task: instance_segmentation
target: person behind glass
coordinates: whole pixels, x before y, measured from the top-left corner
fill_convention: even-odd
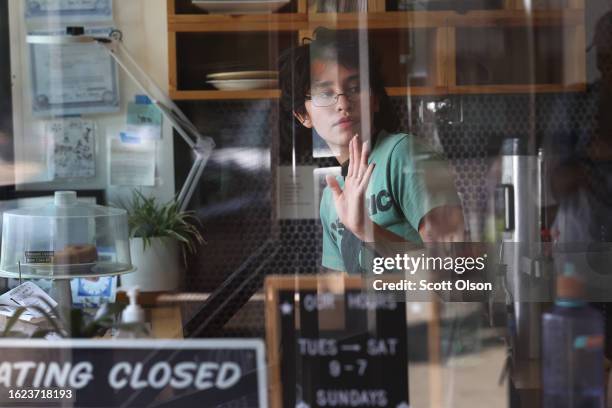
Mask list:
[[[601,76],[588,85],[586,92],[574,95],[555,106],[555,117],[566,118],[567,124],[560,121],[546,142],[545,151],[551,152],[553,158],[548,165],[550,193],[553,202],[551,236],[556,248],[555,258],[559,268],[568,258],[572,259],[576,253],[585,252],[587,256],[589,269],[598,279],[609,274],[609,257],[596,255],[610,254],[612,239],[612,114],[612,28],[612,10],[609,10],[597,20],[592,41],[587,50],[595,52],[597,69]],[[612,365],[612,287],[606,287],[598,280],[599,300],[606,301],[591,303],[604,314],[605,328],[606,385]],[[588,120],[584,120],[580,112],[585,112]]]
[[[344,176],[327,176],[320,206],[320,214],[323,230],[322,264],[325,269],[358,273],[364,271],[358,261],[363,242],[380,254],[392,253],[387,244],[402,242],[417,243],[443,241],[462,241],[464,232],[463,215],[448,164],[410,134],[394,133],[398,120],[394,117],[372,50],[368,50],[368,63],[360,65],[359,33],[318,28],[311,41],[284,52],[279,61],[282,108],[304,127],[315,130],[327,144],[342,167]],[[367,78],[359,74],[368,72]]]

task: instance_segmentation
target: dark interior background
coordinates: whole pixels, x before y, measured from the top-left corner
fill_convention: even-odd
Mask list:
[[[204,236],[208,243],[191,261],[187,276],[187,286],[190,290],[209,292],[217,288],[235,271],[269,238],[274,238],[279,251],[265,268],[265,274],[311,274],[319,271],[321,255],[321,228],[319,220],[310,219],[290,220],[275,220],[276,202],[275,170],[278,166],[291,164],[294,156],[296,165],[334,166],[336,161],[329,159],[313,159],[311,139],[293,131],[291,121],[280,116],[278,100],[269,100],[217,101],[188,101],[180,105],[202,133],[213,137],[218,145],[211,162],[206,169],[191,207],[202,221]],[[594,50],[586,52],[589,88],[585,92],[563,93],[456,95],[437,97],[393,97],[392,104],[401,120],[401,130],[412,133],[443,150],[453,165],[456,175],[456,186],[461,196],[466,217],[477,219],[475,223],[466,218],[471,230],[481,229],[489,200],[489,173],[504,138],[527,138],[539,145],[563,135],[587,135],[597,131],[598,89],[599,73],[594,65]],[[417,111],[420,103],[447,97],[453,107],[453,117],[462,116],[462,120],[449,124],[442,120],[421,122]],[[597,21],[611,7],[607,2],[586,2],[587,44],[591,41],[593,29]],[[255,334],[263,327],[263,310],[246,308],[233,320],[247,321],[254,332],[243,330],[245,336]],[[560,80],[548,68],[560,62],[542,55],[535,56],[538,69],[536,76],[545,82]],[[471,69],[469,56],[459,57],[457,63],[466,67],[462,79],[478,74],[478,67]],[[175,163],[184,162],[185,154],[177,143],[175,147]],[[522,83],[523,71],[510,79]],[[493,66],[504,70],[504,64],[495,60]],[[177,187],[185,175],[177,171]],[[251,160],[236,160],[242,153]],[[559,43],[551,40],[551,47],[558,49]],[[255,280],[252,285],[260,285],[262,280]],[[470,31],[460,33],[469,37]],[[475,83],[488,83],[485,79]],[[262,288],[252,287],[253,292]]]

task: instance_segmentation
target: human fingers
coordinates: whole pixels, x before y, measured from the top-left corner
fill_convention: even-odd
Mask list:
[[[356,133],[352,138],[353,146],[353,156],[351,160],[353,161],[353,175],[354,177],[358,177],[360,173],[359,167],[360,161],[359,141],[358,136]]]
[[[350,138],[352,139],[349,142],[349,163],[347,173],[347,177],[351,177],[353,175],[354,171],[354,159],[353,150],[354,138]]]
[[[341,195],[342,191],[337,180],[336,179],[333,175],[327,175],[325,178],[327,184],[331,191],[334,198],[335,199]]]
[[[362,178],[367,170],[368,166],[367,162],[370,151],[369,144],[369,142],[367,141],[363,143],[361,152],[360,169],[360,178]]]
[[[364,169],[361,168],[361,153],[362,155],[361,142],[359,136],[359,134],[355,134],[353,138],[354,140],[354,147],[355,149],[354,158],[356,165],[354,169],[355,175],[355,177],[359,177],[361,176]]]
[[[360,187],[368,188],[367,187],[369,180],[375,167],[375,163],[371,163],[368,167],[363,177],[360,182]]]

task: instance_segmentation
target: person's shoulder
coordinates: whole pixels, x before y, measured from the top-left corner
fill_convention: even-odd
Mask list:
[[[409,142],[414,138],[411,134],[399,132],[393,133],[383,131],[378,134],[378,138],[376,142],[376,147],[386,149],[392,149],[399,144]]]
[[[381,153],[387,155],[388,157],[395,156],[400,156],[404,158],[408,158],[413,154],[422,154],[427,152],[432,153],[436,151],[424,141],[421,140],[412,134],[408,133],[396,132],[398,133],[381,133],[376,147]]]
[[[389,159],[392,153],[398,145],[406,143],[405,141],[410,140],[412,136],[410,134],[402,133],[389,133],[385,131],[381,131],[377,136],[374,147],[372,151],[372,158],[378,162]]]
[[[384,135],[382,139],[376,144],[380,149],[377,153],[376,158],[380,163],[385,162],[393,166],[403,166],[408,165],[412,166],[418,164],[432,163],[441,164],[449,161],[441,148],[434,146],[421,138],[409,133],[394,133]]]

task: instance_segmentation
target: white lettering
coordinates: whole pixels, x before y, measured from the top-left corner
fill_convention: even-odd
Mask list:
[[[17,375],[16,382],[16,387],[23,387],[29,371],[37,365],[33,362],[29,361],[23,361],[21,362],[17,362],[13,364],[13,369],[20,371]]]
[[[134,368],[130,381],[130,387],[133,389],[141,389],[146,387],[147,386],[147,382],[139,378],[141,375],[143,367],[142,363],[137,363]]]
[[[301,355],[316,356],[335,356],[338,352],[337,343],[335,339],[317,339],[299,338],[298,341],[299,346]]]
[[[181,362],[174,367],[174,373],[175,377],[171,379],[170,384],[173,388],[178,389],[183,389],[189,387],[193,381],[193,374],[197,368],[197,364],[190,362]]]
[[[220,364],[208,362],[210,363],[201,363],[196,375],[195,383],[195,387],[199,390],[209,389],[213,386],[213,382],[207,380],[212,378],[214,374],[213,371],[218,370]]]
[[[376,274],[380,274],[384,272],[384,268],[382,266],[383,261],[384,263],[384,258],[380,257],[375,257],[373,260],[373,273]]]
[[[221,364],[221,367],[216,379],[215,386],[220,389],[226,389],[231,387],[235,385],[239,380],[241,376],[241,369],[239,365],[235,363],[231,362],[226,362]]]
[[[7,388],[11,387],[11,367],[10,363],[6,362],[2,362],[0,365],[0,383],[1,383]]]
[[[316,402],[318,407],[339,407],[343,406],[358,407],[386,407],[388,404],[388,399],[386,394],[386,390],[378,389],[359,390],[357,389],[333,389],[329,390],[316,390]]]
[[[351,309],[370,310],[377,310],[381,309],[390,310],[394,310],[398,307],[395,299],[392,295],[382,294],[373,295],[370,293],[348,293],[347,299],[349,308]],[[382,280],[378,280],[374,282],[382,282]]]
[[[148,382],[151,387],[158,389],[160,389],[167,385],[172,375],[172,370],[170,366],[167,362],[158,362],[151,367],[148,374]],[[159,375],[161,371],[161,377]]]
[[[93,377],[93,365],[87,361],[83,361],[76,364],[73,368],[70,373],[69,382],[70,387],[80,389],[86,386]]]
[[[173,366],[169,363],[164,361],[158,362],[147,368],[140,362],[133,365],[129,362],[123,361],[114,365],[109,372],[108,383],[114,389],[123,389],[127,387],[138,389],[149,387],[157,389],[161,389],[168,385],[176,389],[184,389],[192,386],[199,390],[203,390],[211,388],[226,389],[236,385],[242,377],[242,371],[239,364],[229,361],[219,363],[215,362],[204,362],[198,364],[194,362],[181,362]],[[91,372],[92,368],[89,362],[87,369]],[[81,373],[81,379],[85,377]],[[87,379],[92,378],[88,375]],[[77,365],[75,369],[79,368],[83,372]]]
[[[417,257],[418,258],[412,257],[408,258],[411,260],[412,265],[411,274],[415,274],[416,272],[420,267],[421,259],[423,258]]]
[[[60,365],[56,362],[50,362],[47,368],[46,375],[44,381],[44,387],[48,388],[53,385],[56,387],[65,387],[67,382],[70,371],[72,366],[71,363],[65,363],[60,369]]]
[[[37,388],[41,387],[41,384],[43,380],[44,372],[45,374],[46,363],[42,362],[40,363],[39,363],[32,383],[32,387]]]
[[[459,290],[478,291],[493,291],[492,283],[488,282],[482,283],[484,282],[472,282],[468,280],[457,280],[455,283],[455,289]]]
[[[451,290],[452,286],[452,282],[451,281],[429,282],[425,280],[420,280],[419,283],[419,289],[421,290],[432,291]]]
[[[389,338],[387,339],[368,339],[367,346],[368,354],[372,356],[387,355],[395,355],[396,351],[396,347],[398,343],[398,338]]]
[[[334,294],[330,293],[321,293],[319,294],[306,294],[303,298],[303,303],[305,311],[311,312],[317,310],[335,309],[334,298]]]
[[[127,379],[118,379],[118,376],[121,370],[125,373],[125,376],[129,376],[131,372],[131,367],[130,363],[126,362],[121,362],[114,365],[109,373],[108,380],[110,386],[115,389],[122,389],[127,385],[128,381]]]

